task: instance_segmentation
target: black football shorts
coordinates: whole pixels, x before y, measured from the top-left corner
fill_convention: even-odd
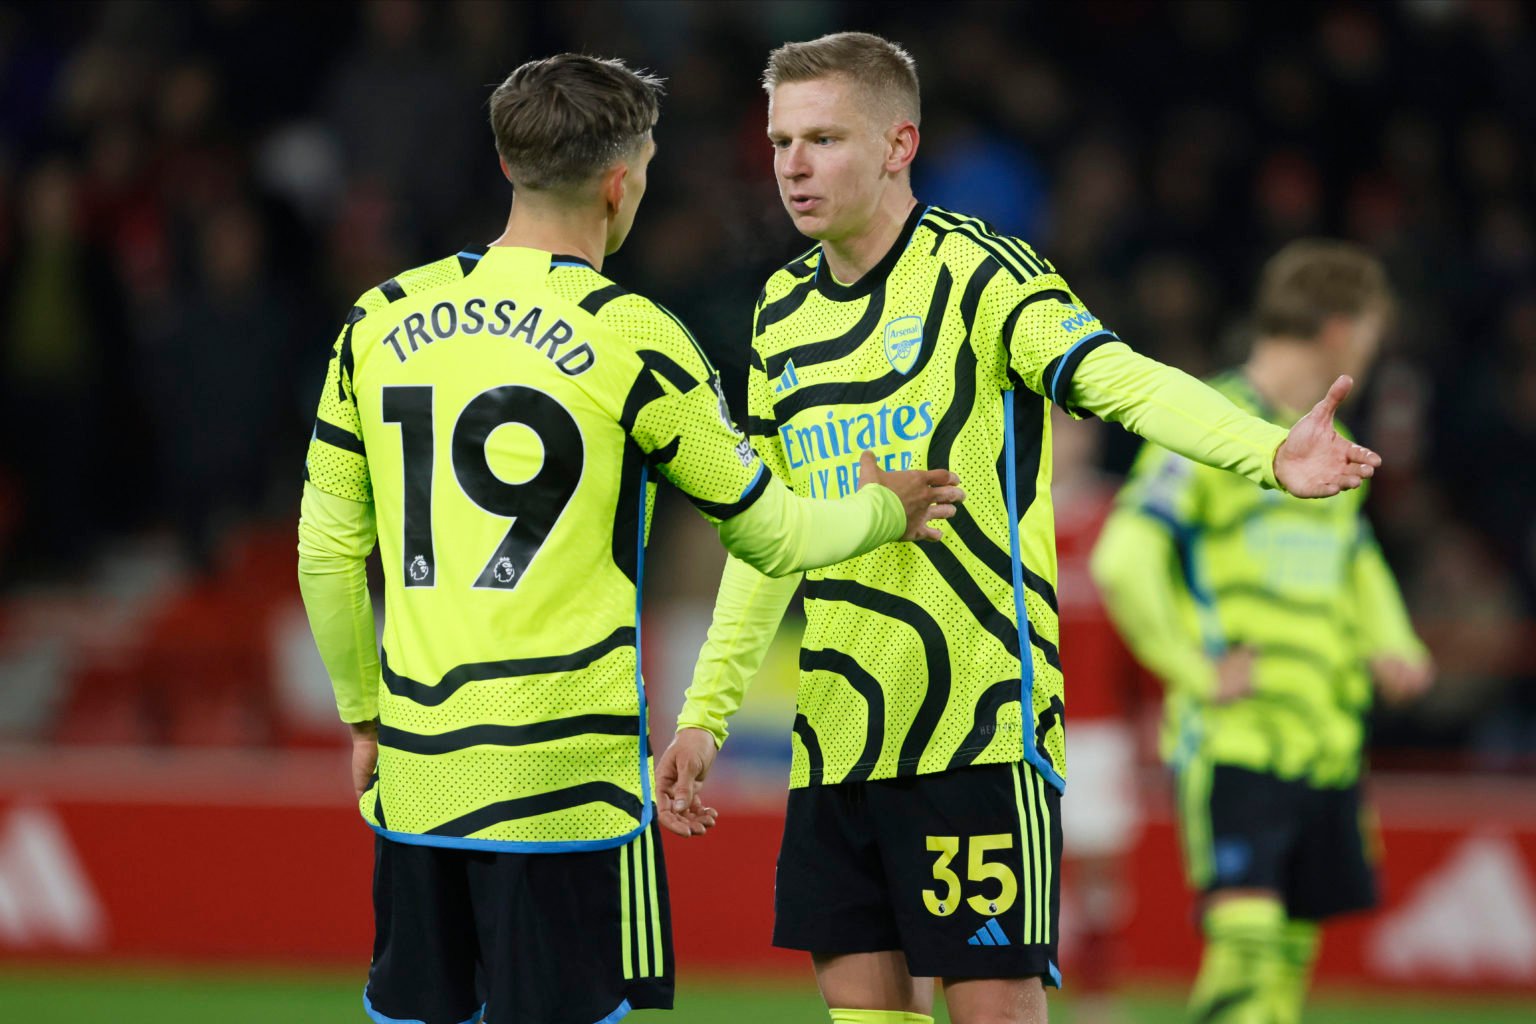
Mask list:
[[[1040,977],[1049,985],[1060,985],[1057,957],[1061,835],[1058,792],[1026,764],[996,764],[893,779],[812,786],[791,790],[776,877],[774,945],[827,955],[902,950],[912,976],[962,979]]]
[[[632,1009],[672,1007],[673,959],[667,884],[659,834],[654,818],[646,832],[625,846],[598,851],[519,854],[413,846],[377,837],[374,888],[376,939],[364,1004],[371,1019],[382,1024],[602,1024],[618,1020]]]
[[[1234,766],[1196,761],[1178,773],[1178,810],[1187,870],[1192,888],[1207,893],[1223,889],[1265,889],[1279,893],[1291,918],[1316,920],[1373,907],[1378,901],[1371,827],[1358,784],[1339,788],[1324,788]]]

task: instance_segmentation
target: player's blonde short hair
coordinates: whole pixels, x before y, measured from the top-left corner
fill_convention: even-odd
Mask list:
[[[1316,338],[1327,319],[1334,316],[1359,317],[1374,313],[1390,316],[1394,300],[1382,262],[1362,246],[1349,242],[1324,239],[1301,239],[1288,244],[1267,261],[1261,275],[1255,306],[1255,329],[1259,337]]]
[[[850,80],[876,103],[898,119],[911,120],[915,125],[920,119],[920,90],[915,61],[904,48],[879,36],[861,32],[838,32],[805,42],[786,43],[771,52],[762,78],[763,86],[770,96],[778,85],[841,76]]]
[[[489,102],[489,118],[498,152],[506,164],[515,190],[568,192],[579,188],[618,161],[635,155],[658,119],[663,85],[659,78],[627,67],[622,61],[568,53],[522,64],[493,93]]]

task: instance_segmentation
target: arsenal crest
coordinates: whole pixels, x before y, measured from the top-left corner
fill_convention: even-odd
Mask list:
[[[923,320],[915,315],[898,318],[887,323],[884,332],[884,351],[892,367],[899,373],[905,375],[913,368],[920,353],[923,339]]]

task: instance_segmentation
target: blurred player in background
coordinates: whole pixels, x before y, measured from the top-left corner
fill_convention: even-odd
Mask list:
[[[1120,935],[1130,910],[1125,859],[1140,832],[1141,812],[1136,773],[1138,749],[1134,717],[1143,673],[1115,631],[1090,576],[1090,556],[1117,493],[1117,480],[1096,468],[1103,426],[1094,419],[1077,419],[1053,409],[1053,478],[1051,487],[1058,558],[1058,599],[1060,610],[1060,648],[1064,676],[1071,680],[1071,795],[1061,803],[1064,846],[1062,923],[1074,984],[1074,1018],[1082,1024],[1109,1024],[1120,1019],[1113,997],[1120,958]]]
[[[494,242],[403,273],[364,294],[347,316],[328,368],[308,456],[300,529],[300,582],[314,634],[354,738],[353,773],[362,814],[376,832],[376,943],[364,1005],[375,1021],[590,1023],[672,1003],[673,967],[664,862],[656,833],[643,684],[639,672],[639,595],[656,475],[669,479],[711,520],[730,551],[772,576],[839,561],[895,539],[937,536],[925,520],[947,518],[960,494],[944,471],[885,474],[866,456],[865,489],[832,503],[794,497],[765,467],[727,414],[715,372],[685,328],[662,307],[611,282],[599,270],[628,234],[646,185],[661,84],[616,62],[566,54],[520,67],[492,95],[489,114],[503,170],[516,194],[505,232]],[[380,659],[363,563],[377,540],[382,549],[387,617]],[[714,815],[697,803],[681,812],[701,832]]]
[[[1176,773],[1180,823],[1189,881],[1202,896],[1205,954],[1191,999],[1190,1020],[1244,1023],[1299,1021],[1318,945],[1318,921],[1375,905],[1374,851],[1360,789],[1365,718],[1372,701],[1372,681],[1389,701],[1415,697],[1431,682],[1432,663],[1409,623],[1400,594],[1360,509],[1363,490],[1331,502],[1309,503],[1254,487],[1149,443],[1140,455],[1093,556],[1093,571],[1117,625],[1139,659],[1165,682],[1164,751]],[[1283,427],[1295,422],[1317,389],[1340,374],[1365,374],[1376,354],[1392,305],[1381,263],[1356,245],[1308,239],[1286,246],[1265,266],[1255,308],[1256,341],[1246,365],[1215,378],[1213,385],[1249,411]]]
[[[1185,374],[1136,354],[1087,311],[1047,260],[975,219],[918,203],[910,187],[910,165],[918,150],[919,90],[914,62],[901,48],[872,34],[840,33],[773,51],[764,77],[776,177],[788,215],[817,245],[771,277],[756,305],[748,387],[749,434],[771,470],[802,495],[848,495],[859,479],[856,451],[872,447],[885,467],[951,465],[966,482],[966,497],[942,543],[855,559],[809,576],[786,827],[777,867],[774,943],[810,952],[833,1021],[894,1023],[929,1020],[935,976],[943,978],[951,1017],[960,1024],[1045,1019],[1044,980],[1060,983],[1056,962],[1061,792],[1066,769],[1050,488],[1049,403],[1114,420],[1200,460],[1240,472],[1251,481],[1318,497],[1358,485],[1380,459],[1332,432],[1328,410],[1348,389],[1345,380],[1291,434],[1248,414]],[[688,809],[798,582],[794,575],[772,580],[739,559],[729,559],[709,636],[673,741],[658,768],[664,814]]]

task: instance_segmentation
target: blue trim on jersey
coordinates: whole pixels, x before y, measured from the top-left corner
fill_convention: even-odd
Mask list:
[[[365,1011],[371,1019],[379,1024],[426,1024],[417,1018],[408,1020],[390,1017],[377,1010],[372,1004],[365,987],[363,994],[363,1002]],[[476,1012],[461,1024],[479,1024],[483,1019],[487,1005],[483,1004]]]
[[[561,267],[582,267],[590,269],[590,265],[584,262],[578,261],[551,261],[550,268]]]
[[[642,673],[642,607],[647,528],[648,482],[649,464],[642,464],[638,501],[637,558],[635,616],[635,652],[636,660],[635,683],[637,692],[639,729],[638,752],[643,812],[641,829],[648,825],[651,816],[652,804],[648,758],[648,709]]]
[[[1065,405],[1063,398],[1057,394],[1057,388],[1063,371],[1070,361],[1073,352],[1086,343],[1096,338],[1107,335],[1118,338],[1112,331],[1105,329],[1087,336],[1077,341],[1060,357],[1048,391],[1051,401],[1060,407]]]
[[[1060,971],[1056,964],[1048,960],[1047,963],[1049,973],[1054,985],[1058,990],[1062,988],[1062,976]]]
[[[407,845],[502,853],[528,853],[532,854],[586,852],[608,849],[628,844],[641,835],[649,825],[653,816],[653,807],[648,801],[644,807],[640,824],[632,831],[611,839],[558,841],[523,841],[480,839],[393,831],[365,822],[378,836]]]
[[[759,460],[759,466],[751,481],[746,486],[736,500],[738,503],[746,497],[758,483],[762,477],[766,468],[765,463]],[[642,563],[643,561],[643,546],[642,548]]]
[[[483,254],[479,254],[467,251],[460,251],[456,256],[463,258],[478,261],[481,259]]]
[[[1027,610],[1024,597],[1017,493],[1014,418],[1014,390],[1003,391],[1004,421],[1005,494],[1008,517],[1013,589],[1020,649],[1021,675],[1021,737],[1024,761],[1033,767],[1058,791],[1065,792],[1065,779],[1040,755],[1033,740],[1033,686],[1034,680],[1033,649],[1029,639]]]
[[[611,1013],[594,1024],[614,1024],[631,1012],[632,1008],[630,1002],[626,999]]]

